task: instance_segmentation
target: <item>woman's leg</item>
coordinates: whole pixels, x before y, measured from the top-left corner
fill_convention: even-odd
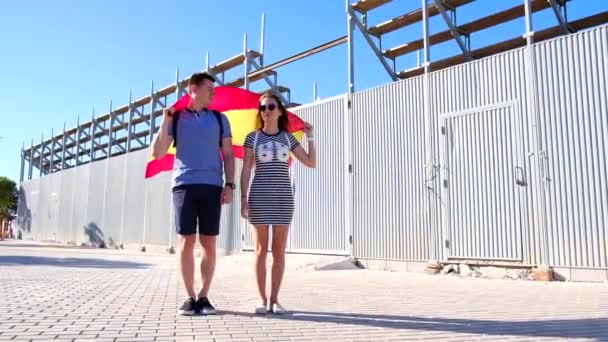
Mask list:
[[[258,290],[263,305],[267,305],[266,286],[266,263],[269,239],[269,230],[268,225],[257,225],[252,228],[252,230],[255,246],[255,271]]]
[[[285,268],[285,257],[289,226],[287,225],[274,225],[272,235],[272,251],[273,259],[272,272],[271,287],[270,306],[278,302],[278,296]]]

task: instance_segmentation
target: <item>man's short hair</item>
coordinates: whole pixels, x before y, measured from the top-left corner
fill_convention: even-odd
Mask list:
[[[214,83],[217,82],[215,78],[209,74],[204,72],[198,72],[193,74],[190,78],[188,83],[188,87],[192,86],[193,85],[199,86],[205,81],[203,80],[208,80]]]

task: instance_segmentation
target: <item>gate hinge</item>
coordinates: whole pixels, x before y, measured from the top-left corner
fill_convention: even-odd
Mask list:
[[[353,242],[353,236],[351,235],[349,235],[349,244],[352,244]]]
[[[449,250],[450,246],[450,241],[448,240],[444,240],[445,249],[446,248],[448,248]]]
[[[446,130],[445,126],[442,126],[441,129],[441,134],[444,135],[446,134]]]

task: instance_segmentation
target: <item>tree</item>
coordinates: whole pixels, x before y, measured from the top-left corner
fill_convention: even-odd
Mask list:
[[[5,177],[0,177],[0,221],[4,219],[13,217],[15,215],[17,208],[17,202],[18,194],[16,184],[15,182]]]

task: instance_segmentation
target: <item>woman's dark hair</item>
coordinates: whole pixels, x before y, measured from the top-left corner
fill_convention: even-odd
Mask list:
[[[281,113],[278,119],[278,129],[284,131],[288,131],[288,114],[286,109],[278,96],[271,92],[263,93],[259,99],[259,105],[261,105],[262,101],[267,98],[273,99],[277,104],[278,108]],[[258,112],[256,121],[256,125],[257,129],[263,129],[264,124],[259,106],[258,107]]]

